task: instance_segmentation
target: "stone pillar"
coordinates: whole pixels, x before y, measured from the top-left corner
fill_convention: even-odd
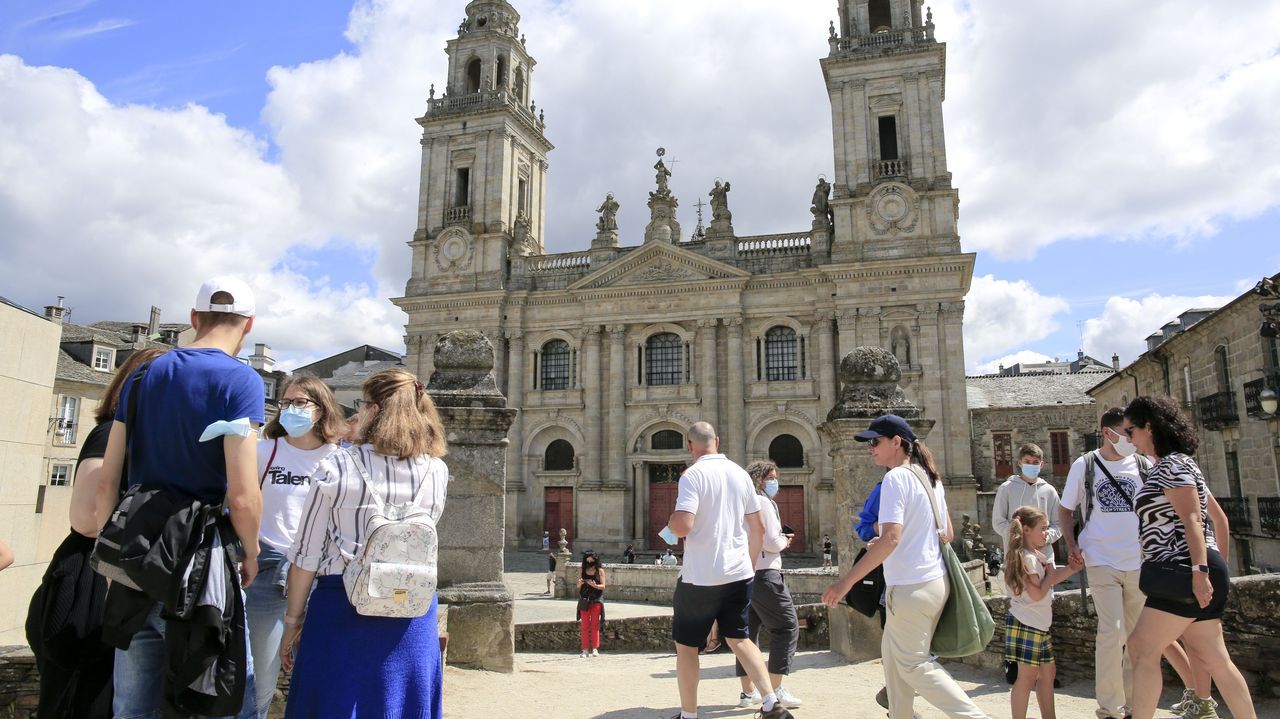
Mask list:
[[[697,323],[700,346],[698,361],[701,402],[701,419],[717,427],[718,403],[717,325],[718,319],[699,319]]]
[[[632,462],[633,499],[632,540],[636,548],[643,548],[647,532],[646,520],[648,509],[648,477],[644,470],[646,465],[641,461]]]
[[[443,335],[434,346],[435,369],[427,388],[440,413],[450,447],[445,459],[450,475],[446,506],[439,525],[439,601],[448,606],[449,664],[505,672],[513,671],[514,643],[513,597],[503,582],[504,504],[507,434],[518,410],[508,408],[493,376],[494,352],[492,344],[480,331],[460,330]]]
[[[626,325],[609,325],[608,329],[610,337],[609,398],[608,423],[609,441],[607,483],[616,486],[625,486],[627,462],[626,452],[625,401],[625,390],[627,383],[625,356]]]
[[[529,498],[525,484],[524,470],[525,466],[522,455],[523,429],[522,414],[517,414],[511,427],[506,454],[507,475],[505,488],[506,494],[505,524],[507,545],[515,549],[520,543],[520,528],[524,523],[523,514],[528,511]],[[525,350],[522,330],[516,329],[505,332],[509,350],[509,364],[507,405],[516,408],[523,407],[524,366],[523,362]]]
[[[717,429],[722,439],[722,450],[730,459],[743,465],[747,463],[745,444],[744,366],[747,361],[743,351],[742,333],[743,317],[733,317],[726,320],[728,331],[727,395],[726,420]]]
[[[604,455],[602,443],[601,425],[597,418],[602,417],[602,397],[603,387],[607,380],[600,372],[600,326],[595,324],[583,327],[585,354],[582,374],[585,412],[585,417],[589,418],[585,426],[586,460],[583,469],[582,486],[598,486],[602,481],[604,465],[602,459]]]
[[[827,421],[817,428],[829,444],[833,467],[837,519],[832,534],[839,558],[839,570],[842,575],[851,567],[861,542],[852,531],[857,515],[871,490],[883,476],[884,469],[873,464],[867,452],[866,445],[855,440],[855,435],[866,429],[871,420],[883,414],[896,414],[907,420],[919,439],[924,439],[934,425],[934,420],[921,418],[919,409],[907,399],[898,383],[901,377],[898,361],[887,349],[866,346],[856,348],[842,359],[839,369],[842,391],[839,400],[827,415]],[[881,632],[878,617],[866,618],[842,603],[829,613],[831,648],[853,662],[879,657]]]

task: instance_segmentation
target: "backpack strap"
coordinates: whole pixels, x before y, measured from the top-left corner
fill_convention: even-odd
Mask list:
[[[386,501],[377,489],[373,484],[369,473],[365,467],[360,455],[359,451],[354,448],[349,448],[345,450],[360,474],[365,485],[369,493],[373,498],[377,511],[384,516],[386,515]]]
[[[271,464],[276,456],[280,439],[277,437],[274,441],[273,448],[269,457],[268,461],[265,466],[260,481],[260,489],[265,485],[265,477],[270,468]]]
[[[416,491],[411,501],[414,506],[421,507],[427,491],[429,483],[429,469],[424,469],[422,481]],[[427,463],[430,464],[430,456]]]

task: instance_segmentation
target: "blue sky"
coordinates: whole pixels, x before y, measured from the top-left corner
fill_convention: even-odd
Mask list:
[[[430,83],[443,84],[444,44],[462,15],[463,0],[407,0],[184,3],[8,0],[0,5],[0,55],[14,56],[0,71],[0,92],[23,103],[0,112],[0,137],[22,148],[18,162],[0,161],[0,183],[28,182],[29,194],[0,192],[1,246],[64,244],[71,272],[39,255],[0,271],[0,293],[36,308],[66,293],[83,322],[141,316],[152,302],[179,316],[194,278],[251,263],[270,300],[259,333],[294,364],[364,342],[398,347],[404,317],[384,300],[402,292],[417,189],[416,117]],[[1280,126],[1272,115],[1280,100],[1277,44],[1190,0],[1174,0],[1157,8],[1132,0],[977,6],[944,0],[933,4],[939,37],[948,42],[947,145],[961,200],[961,242],[979,255],[966,324],[967,364],[975,371],[1023,352],[1066,357],[1080,346],[1106,360],[1113,350],[1132,360],[1145,335],[1191,304],[1230,297],[1280,268]],[[831,173],[830,113],[817,61],[826,51],[827,3],[780,4],[761,0],[658,0],[638,6],[618,0],[516,0],[538,65],[533,97],[546,109],[552,142],[547,244],[551,252],[583,249],[605,190],[619,193],[624,244],[637,244],[654,147],[664,144],[681,160],[672,179],[686,229],[694,226],[693,204],[716,176],[733,180],[735,225],[740,236],[804,229],[813,177]],[[94,271],[115,260],[156,280],[122,287]],[[1245,2],[1254,27],[1280,26],[1274,3]],[[313,318],[349,316],[357,307],[365,322],[315,332]],[[1126,12],[1144,17],[1140,25],[1110,22]]]

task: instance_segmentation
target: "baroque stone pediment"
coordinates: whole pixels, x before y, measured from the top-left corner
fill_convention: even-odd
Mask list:
[[[670,244],[649,243],[590,274],[568,288],[574,290],[585,290],[678,282],[682,283],[722,279],[745,279],[751,277],[750,273]]]

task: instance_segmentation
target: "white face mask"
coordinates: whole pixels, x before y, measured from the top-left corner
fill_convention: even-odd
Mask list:
[[[1125,434],[1109,429],[1107,430],[1116,437],[1111,441],[1114,450],[1122,457],[1126,458],[1134,455],[1137,451],[1137,447],[1129,439]]]

